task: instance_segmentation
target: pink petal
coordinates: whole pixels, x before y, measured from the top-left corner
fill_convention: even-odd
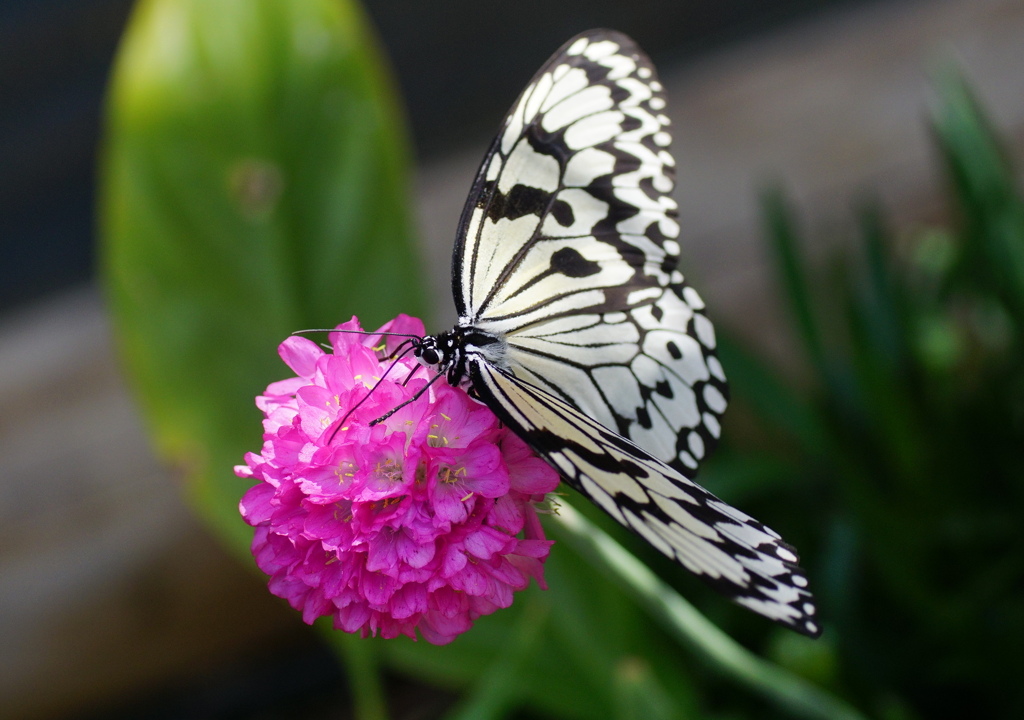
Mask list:
[[[326,353],[314,342],[305,337],[291,336],[282,342],[279,346],[278,351],[281,358],[300,378],[312,378],[317,360]]]
[[[464,568],[467,562],[467,558],[463,550],[458,546],[452,545],[446,549],[441,567],[441,575],[445,578],[450,578]]]
[[[414,568],[422,568],[434,558],[436,550],[436,546],[434,542],[425,543],[419,542],[403,531],[397,538],[396,546],[399,559],[404,563]]]
[[[481,596],[487,594],[492,584],[490,577],[476,563],[467,563],[461,571],[451,577],[450,582],[452,587],[473,596]]]
[[[428,607],[428,596],[425,586],[419,583],[408,583],[398,590],[392,598],[390,607],[392,617],[402,620],[427,612]]]
[[[247,524],[254,525],[269,521],[274,509],[272,503],[276,490],[270,485],[263,482],[249,489],[242,498],[239,504],[239,510]]]
[[[488,524],[510,535],[514,535],[523,529],[525,522],[524,515],[521,510],[521,503],[514,500],[510,496],[506,495],[496,499],[487,517]]]
[[[438,613],[448,618],[454,618],[463,616],[467,613],[469,605],[468,600],[465,595],[459,593],[447,586],[445,586],[430,594],[430,612],[431,616],[436,618]]]
[[[311,539],[324,540],[332,540],[336,546],[346,539],[350,539],[352,535],[351,528],[347,518],[351,511],[338,504],[331,504],[327,505],[314,505],[308,508],[303,520],[303,533]]]
[[[452,523],[463,523],[467,518],[471,509],[468,504],[472,499],[472,493],[466,493],[465,488],[457,484],[443,482],[439,482],[433,494],[433,509],[439,519]]]
[[[423,337],[425,333],[424,325],[421,319],[404,314],[400,314],[395,318],[387,322],[378,329],[377,332],[388,332],[408,334]],[[397,345],[404,339],[400,338],[396,339],[390,337],[389,342],[393,342]]]
[[[516,544],[516,540],[503,533],[492,528],[483,527],[467,536],[465,540],[465,548],[469,553],[478,558],[488,560],[495,554],[504,554],[512,550]]]
[[[370,541],[367,555],[366,566],[367,571],[386,574],[393,577],[397,574],[398,554],[395,533],[389,528],[385,528]]]
[[[335,629],[340,629],[350,633],[358,631],[362,626],[366,624],[370,617],[370,609],[364,602],[353,603],[336,611],[334,618],[334,625]]]
[[[397,588],[397,582],[392,578],[380,572],[363,571],[359,587],[362,594],[367,600],[371,607],[385,607]]]

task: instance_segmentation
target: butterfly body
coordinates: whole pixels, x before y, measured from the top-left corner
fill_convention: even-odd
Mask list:
[[[650,61],[628,37],[610,30],[593,30],[572,39],[543,66],[514,105],[479,169],[460,221],[453,256],[453,293],[459,320],[453,329],[412,343],[417,357],[485,404],[562,475],[563,479],[632,531],[737,602],[806,635],[819,635],[814,605],[795,553],[776,533],[692,482],[698,466],[718,441],[728,393],[724,372],[715,354],[715,335],[702,301],[680,272],[674,169],[663,91]]]
[[[471,390],[469,364],[474,361],[483,362],[497,368],[507,369],[507,344],[503,338],[470,325],[457,324],[453,329],[434,336],[427,336],[414,344],[414,354],[426,365],[435,367],[445,374],[447,381],[454,386],[463,386]]]

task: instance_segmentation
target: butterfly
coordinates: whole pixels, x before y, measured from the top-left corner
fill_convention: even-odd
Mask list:
[[[673,201],[674,171],[663,88],[648,57],[625,34],[594,29],[572,38],[542,66],[510,110],[478,171],[460,220],[453,254],[452,287],[459,320],[452,329],[414,343],[420,361],[485,404],[573,487],[628,529],[741,605],[812,638],[821,633],[808,583],[794,550],[775,532],[694,483],[697,467],[717,442],[728,395],[725,374],[715,354],[715,333],[700,297],[679,272],[677,204]]]

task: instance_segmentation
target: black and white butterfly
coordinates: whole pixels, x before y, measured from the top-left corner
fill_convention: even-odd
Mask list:
[[[564,480],[625,526],[738,603],[808,636],[820,635],[815,608],[795,552],[773,531],[692,482],[699,463],[716,444],[727,399],[726,379],[715,353],[715,334],[700,298],[678,269],[677,204],[671,199],[675,174],[663,90],[650,61],[629,37],[610,30],[593,30],[573,38],[542,67],[513,106],[479,170],[461,218],[453,257],[453,291],[459,318],[453,329],[414,343],[419,359],[470,391],[559,472]]]

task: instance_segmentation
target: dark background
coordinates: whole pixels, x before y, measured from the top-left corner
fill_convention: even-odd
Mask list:
[[[0,312],[22,305],[58,290],[87,281],[92,271],[94,182],[104,91],[119,37],[133,4],[127,0],[3,0],[0,4],[0,296]],[[477,0],[455,0],[441,4],[400,0],[371,0],[365,3],[398,78],[420,162],[429,161],[470,140],[480,146],[498,125],[502,113],[543,60],[573,34],[595,26],[613,27],[634,36],[661,67],[668,67],[795,19],[854,4],[851,0],[707,0],[627,2],[600,0],[584,3],[555,3],[530,0],[507,3],[482,3]]]

